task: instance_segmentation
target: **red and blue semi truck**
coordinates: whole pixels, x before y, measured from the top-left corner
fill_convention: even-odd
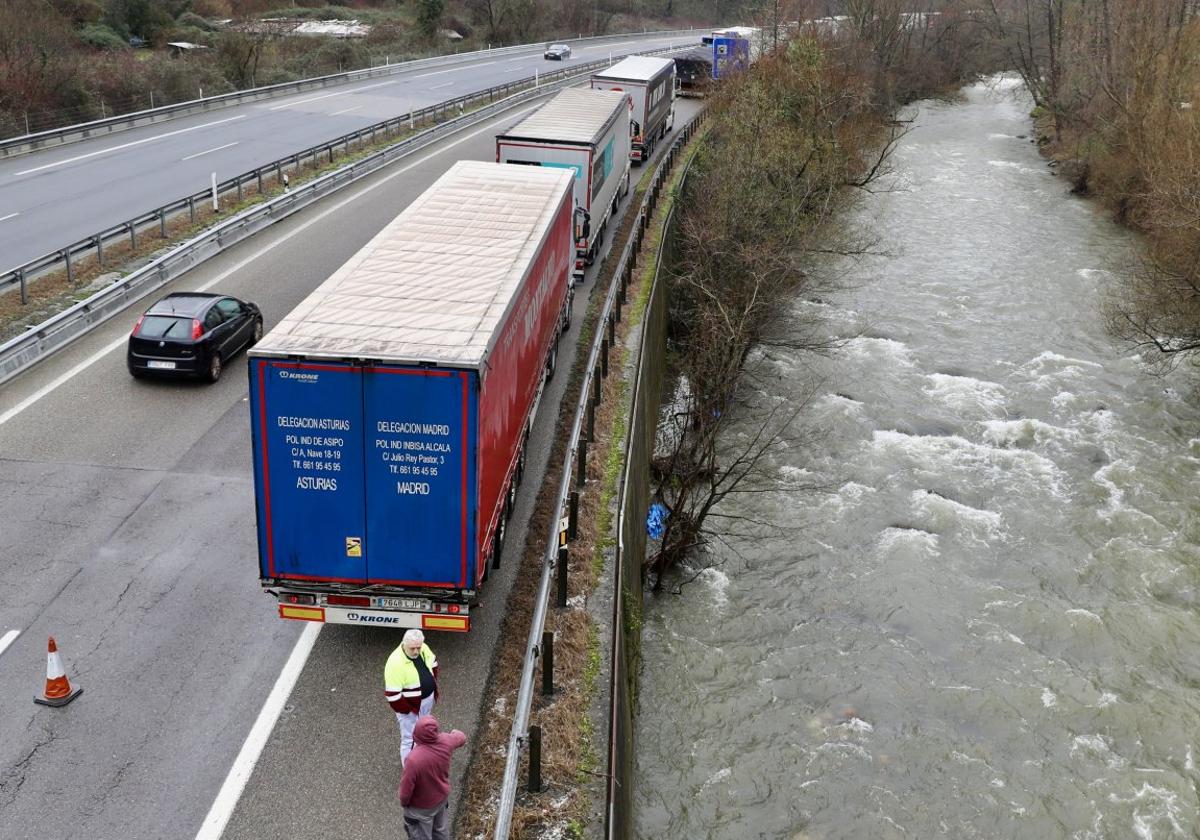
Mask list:
[[[261,585],[276,599],[283,618],[333,623],[467,631],[489,568],[498,566],[533,417],[557,358],[557,343],[569,320],[568,292],[574,255],[572,177],[569,171],[465,161],[456,164],[261,339],[249,356],[250,405]]]

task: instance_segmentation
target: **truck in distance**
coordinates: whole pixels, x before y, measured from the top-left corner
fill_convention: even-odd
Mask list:
[[[591,88],[595,90],[610,90],[626,92],[631,96],[632,111],[630,127],[631,135],[631,160],[637,164],[650,159],[657,142],[673,128],[674,119],[675,65],[673,59],[645,56],[630,56],[604,70],[594,73],[591,78]]]
[[[555,368],[558,338],[568,323],[573,181],[568,171],[463,160],[452,167],[260,340],[249,357],[251,428],[261,586],[277,599],[280,617],[333,623],[466,631],[489,568],[497,568],[525,459],[525,446],[545,383]]]
[[[496,138],[498,162],[567,170],[573,174],[573,236],[575,243],[573,278],[582,281],[587,266],[591,265],[620,200],[629,191],[630,95],[623,92],[569,88],[562,91],[545,105]]]

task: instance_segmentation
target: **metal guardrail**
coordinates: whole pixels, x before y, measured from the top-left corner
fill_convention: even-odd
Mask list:
[[[324,157],[332,162],[335,151],[374,142],[379,135],[384,136],[447,118],[485,101],[489,103],[503,99],[521,89],[555,83],[564,78],[571,78],[607,65],[606,59],[524,78],[452,99],[371,125],[240,174],[217,184],[215,189],[218,199],[235,193],[239,203],[248,185],[261,193],[267,180],[278,184],[284,176],[310,160],[313,164]],[[0,273],[0,293],[14,285],[19,285],[22,305],[27,302],[27,283],[43,273],[65,268],[69,284],[73,281],[74,266],[79,259],[94,255],[103,270],[105,247],[117,241],[129,241],[136,250],[139,236],[149,229],[157,228],[160,236],[165,237],[168,220],[186,212],[194,223],[198,209],[211,200],[214,190],[209,188],[176,200]],[[669,53],[673,48],[662,48],[645,54]]]
[[[449,119],[360,160],[319,177],[273,199],[254,206],[200,234],[117,282],[28,331],[0,345],[0,385],[91,330],[135,300],[256,232],[398,159],[425,148],[439,139],[515,106],[571,85],[587,75],[588,71],[575,66],[572,74],[549,84],[537,86],[496,101],[475,111]]]
[[[603,345],[607,346],[610,320],[620,321],[620,308],[624,303],[648,221],[679,148],[693,136],[700,119],[698,114],[688,125],[681,129],[656,170],[635,218],[634,232],[622,250],[598,320],[596,334],[591,347],[576,409],[558,491],[556,510],[561,515],[568,510],[572,483],[585,464],[587,443],[582,434],[588,404],[599,392],[595,384],[603,375],[599,361]],[[534,676],[541,654],[541,642],[549,600],[551,574],[555,568],[559,549],[559,519],[557,515],[553,521],[543,554],[542,572],[536,597],[507,750],[505,770],[499,797],[494,840],[508,840],[515,803],[521,755],[528,743],[529,719],[532,703]]]
[[[245,90],[160,107],[0,140],[0,159],[67,144],[197,113],[203,113],[243,103],[275,98],[313,90],[435,66],[466,64],[491,55],[505,55],[542,49],[542,44],[529,44],[437,56]],[[645,38],[694,34],[702,30],[667,30],[658,32],[620,33],[567,40],[566,43],[583,43],[621,38]]]

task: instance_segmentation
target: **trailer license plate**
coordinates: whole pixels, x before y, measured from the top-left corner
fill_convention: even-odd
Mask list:
[[[164,361],[152,360],[148,362],[148,368],[155,369],[174,370],[176,367],[176,363],[172,361]]]
[[[382,608],[389,608],[424,612],[431,610],[431,602],[425,599],[413,598],[398,598],[382,597],[378,599],[378,606]]]

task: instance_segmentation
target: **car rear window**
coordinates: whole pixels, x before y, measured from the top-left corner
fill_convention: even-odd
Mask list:
[[[170,316],[152,315],[146,315],[143,319],[138,333],[139,337],[154,338],[184,338],[190,336],[191,319]]]

